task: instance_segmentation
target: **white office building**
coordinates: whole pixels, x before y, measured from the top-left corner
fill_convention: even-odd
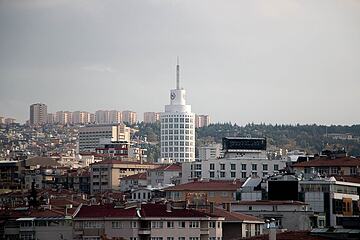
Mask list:
[[[190,162],[195,160],[195,114],[191,112],[191,105],[187,105],[185,97],[186,93],[185,89],[180,87],[179,68],[179,64],[177,64],[176,89],[170,90],[170,104],[165,106],[165,112],[161,113],[161,158],[164,160],[169,160],[173,162]]]
[[[267,157],[266,146],[266,138],[251,138],[231,137],[227,137],[223,139],[223,149],[222,153],[224,156],[217,158],[211,158],[204,160],[182,164],[182,183],[185,183],[195,178],[222,180],[228,180],[239,179],[246,180],[248,177],[253,176],[263,177],[270,176],[277,173],[286,166],[286,160],[282,159],[270,159]]]
[[[79,152],[94,152],[96,148],[100,146],[101,142],[106,141],[110,142],[125,141],[130,142],[130,128],[125,126],[124,124],[96,124],[92,125],[87,125],[83,127],[80,127],[79,132]]]

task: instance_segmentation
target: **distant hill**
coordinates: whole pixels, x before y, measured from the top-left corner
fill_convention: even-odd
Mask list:
[[[291,125],[277,124],[273,125],[265,124],[248,124],[244,126],[240,126],[230,123],[216,123],[208,126],[196,129],[196,146],[199,147],[214,142],[221,143],[223,137],[232,136],[267,137],[268,149],[276,149],[280,148],[289,150],[300,149],[312,154],[318,153],[325,149],[333,150],[334,149],[345,149],[351,156],[360,156],[360,125],[345,126],[337,125],[326,126],[313,124],[314,125]],[[139,129],[138,136],[147,136],[148,140],[155,143],[160,141],[160,123],[150,124],[141,123],[137,126]],[[155,148],[153,144],[150,154],[154,157],[159,157],[160,147],[158,142]],[[152,153],[154,151],[157,153]]]

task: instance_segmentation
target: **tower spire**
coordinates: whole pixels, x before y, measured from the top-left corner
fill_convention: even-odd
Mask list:
[[[180,88],[180,69],[179,62],[179,58],[177,55],[177,59],[176,72],[176,89],[179,90]]]

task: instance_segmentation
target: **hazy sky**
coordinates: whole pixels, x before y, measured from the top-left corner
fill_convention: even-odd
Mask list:
[[[213,121],[245,123],[252,122],[287,123],[360,124],[360,0],[265,0],[261,1],[221,0],[152,0],[146,1],[128,0],[0,0],[0,116],[14,117],[23,122],[29,118],[29,105],[36,102],[47,103],[49,113],[61,110],[75,110],[94,111],[100,109],[135,110],[141,115],[145,111],[162,111],[169,100],[169,90],[175,87],[175,72],[176,56],[180,56],[182,85],[187,91],[187,99],[196,114],[210,114]]]

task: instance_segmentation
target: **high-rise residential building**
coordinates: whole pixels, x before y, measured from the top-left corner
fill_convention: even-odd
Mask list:
[[[32,104],[30,107],[30,125],[38,125],[45,124],[47,121],[47,104],[37,103],[36,104]]]
[[[127,110],[122,112],[123,121],[124,123],[135,124],[137,121],[137,113],[132,111]]]
[[[154,123],[160,121],[160,113],[154,112],[145,112],[144,115],[144,123]]]
[[[55,114],[53,113],[48,113],[47,116],[47,123],[52,124],[56,123],[55,122]]]
[[[94,121],[91,121],[91,116],[92,114],[88,112],[82,111],[76,111],[72,113],[72,123],[77,124],[82,124],[91,123]]]
[[[110,115],[109,111],[105,110],[99,110],[95,112],[95,122],[99,124],[106,124],[110,123],[109,118],[109,113]]]
[[[109,123],[122,123],[123,119],[122,121],[122,112],[116,110],[113,110],[109,111]]]
[[[161,113],[161,158],[164,160],[168,160],[176,162],[190,162],[195,160],[195,114],[191,112],[191,105],[186,105],[186,101],[185,97],[186,93],[185,89],[180,87],[180,68],[178,63],[176,69],[176,89],[170,90],[170,105],[165,105],[165,112]]]
[[[66,124],[71,124],[72,122],[72,112],[68,111],[58,111],[57,113],[56,111],[55,118],[55,122],[61,124],[65,125]]]
[[[119,141],[123,141],[130,142],[130,128],[125,126],[124,124],[95,124],[91,125],[87,125],[83,127],[80,127],[79,132],[79,152],[94,152],[95,148],[99,147],[102,141],[115,142]]]
[[[208,115],[196,115],[195,118],[195,127],[198,128],[208,126],[210,123],[210,116]]]

